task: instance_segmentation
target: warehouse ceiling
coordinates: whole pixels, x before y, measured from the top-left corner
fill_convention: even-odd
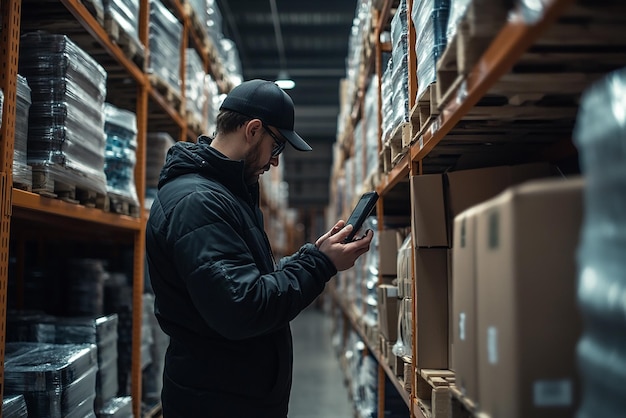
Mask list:
[[[335,141],[339,108],[339,82],[345,75],[350,30],[355,16],[356,0],[327,0],[305,1],[283,0],[243,0],[239,1],[217,0],[222,15],[224,35],[236,43],[241,60],[244,79],[261,78],[275,81],[280,71],[286,71],[295,82],[295,88],[288,91],[296,106],[296,130],[314,147],[315,159],[323,159],[327,164],[317,164],[310,174],[318,182],[324,182],[328,185],[332,159],[331,144]],[[302,182],[301,178],[290,178],[290,166],[298,163],[300,158],[312,158],[288,149],[284,159],[286,181],[290,183],[290,205],[296,207],[308,206],[325,207],[328,203],[328,196],[318,196],[313,203],[310,194],[299,196],[291,183]],[[319,178],[321,170],[325,170],[324,178]]]

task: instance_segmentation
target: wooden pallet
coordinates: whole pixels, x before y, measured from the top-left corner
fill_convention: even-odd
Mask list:
[[[418,140],[440,114],[438,107],[437,109],[436,87],[436,83],[432,83],[427,86],[417,99],[415,104],[410,113],[411,127],[411,132],[405,145],[409,146]]]
[[[415,379],[416,391],[416,395],[418,399],[418,406],[423,415],[428,418],[456,418],[453,414],[451,391],[451,387],[454,383],[454,371],[446,370],[421,369],[416,375]]]
[[[104,20],[104,28],[112,41],[117,44],[124,53],[126,57],[134,62],[143,70],[145,70],[146,61],[145,58],[145,48],[136,38],[128,34],[110,14],[105,13]]]
[[[185,117],[187,126],[194,134],[201,134],[206,133],[206,121],[203,121],[201,117],[197,113],[187,109],[185,113]]]
[[[626,39],[623,35],[626,22],[626,3],[616,1],[606,7],[584,6],[577,2],[569,7],[557,22],[549,27],[541,37],[515,63],[510,74],[511,78],[518,78],[516,86],[509,82],[505,89],[511,92],[518,91],[522,100],[526,100],[524,96],[544,92],[579,94],[595,80],[610,71],[622,67],[626,59]],[[504,19],[494,21],[496,25],[477,25],[475,19],[490,0],[474,0],[467,14],[461,21],[453,38],[448,40],[448,45],[437,64],[437,108],[442,109],[456,97],[463,97],[466,91],[463,87],[463,83],[505,22]],[[497,90],[508,83],[501,80],[491,90]]]
[[[63,167],[59,166],[47,167],[33,166],[32,173],[32,192],[39,194],[46,197],[62,200],[69,203],[108,211],[108,200],[106,195],[89,187],[77,176],[73,176],[71,172]]]
[[[390,137],[386,142],[387,146],[389,147],[390,153],[391,167],[395,166],[408,151],[409,147],[404,143],[410,142],[406,138],[410,138],[411,132],[411,122],[402,122],[392,130]]]
[[[109,202],[109,210],[110,212],[129,216],[137,218],[140,217],[140,208],[138,202],[126,196],[111,192],[108,192],[107,194]]]
[[[149,80],[151,85],[158,93],[162,95],[169,104],[180,113],[182,113],[182,98],[180,92],[176,91],[173,86],[172,86],[161,77],[157,74],[152,73],[148,75]]]

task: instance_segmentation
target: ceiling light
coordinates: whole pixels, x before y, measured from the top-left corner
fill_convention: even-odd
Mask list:
[[[286,71],[282,70],[281,70],[278,75],[277,79],[275,82],[279,87],[286,90],[295,88],[295,82],[291,79]]]

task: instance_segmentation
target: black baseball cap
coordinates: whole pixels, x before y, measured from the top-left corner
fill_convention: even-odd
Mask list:
[[[294,105],[291,97],[273,82],[259,79],[254,79],[242,83],[231,90],[224,100],[220,108],[237,112],[250,117],[259,119],[266,124],[277,128],[280,132],[295,149],[302,151],[311,151],[312,149],[294,130]]]

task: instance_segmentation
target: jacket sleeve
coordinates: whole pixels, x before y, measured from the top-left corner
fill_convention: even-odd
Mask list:
[[[178,273],[183,280],[195,307],[209,327],[229,339],[245,339],[271,332],[285,326],[322,292],[327,281],[336,274],[336,269],[328,257],[311,244],[304,245],[298,252],[280,263],[280,268],[270,273],[262,274],[253,257],[251,246],[267,244],[263,242],[250,242],[250,237],[263,237],[259,234],[246,234],[241,220],[236,214],[241,211],[232,200],[212,194],[210,198],[199,199],[190,197],[180,201],[172,215],[167,241],[172,245]]]

